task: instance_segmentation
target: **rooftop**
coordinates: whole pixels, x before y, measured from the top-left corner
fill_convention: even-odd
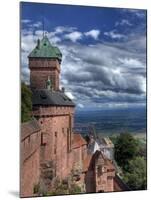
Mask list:
[[[131,190],[123,181],[120,177],[116,174],[114,178],[114,191],[130,191]]]
[[[41,39],[43,40],[40,40],[38,39],[36,47],[35,47],[29,55],[28,57],[30,58],[34,57],[33,58],[37,57],[38,58],[56,58],[61,61],[62,59],[62,54],[59,49],[60,48],[51,45],[47,36],[45,36]]]
[[[114,148],[114,146],[112,142],[109,138],[110,137],[102,137],[98,135],[98,138],[96,140],[98,144],[101,148]]]
[[[47,89],[38,89],[33,91],[32,100],[33,105],[41,105],[46,106],[44,105],[57,106],[72,106],[74,107],[75,105],[70,98],[66,96],[64,92],[60,91],[51,91]]]

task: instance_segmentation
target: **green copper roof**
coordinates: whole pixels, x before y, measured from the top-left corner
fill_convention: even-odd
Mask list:
[[[48,36],[44,36],[42,40],[41,41],[39,40],[37,41],[37,45],[29,55],[29,57],[33,57],[48,58],[58,58],[60,60],[62,59],[62,55],[59,49],[57,48],[59,47],[55,47],[51,45],[47,37]]]

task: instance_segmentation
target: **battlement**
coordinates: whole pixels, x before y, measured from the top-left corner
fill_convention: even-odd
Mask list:
[[[54,107],[50,106],[34,106],[33,109],[33,116],[38,117],[36,116],[41,117],[59,116],[68,115],[73,115],[74,113],[74,109],[72,107],[66,106],[52,106]]]

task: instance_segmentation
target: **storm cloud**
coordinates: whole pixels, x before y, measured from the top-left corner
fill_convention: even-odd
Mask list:
[[[100,32],[100,37],[104,35],[103,31],[97,32],[97,36],[94,37],[94,28],[86,33],[79,31],[76,27],[58,26],[52,32],[47,32],[47,36],[52,44],[58,46],[63,55],[61,66],[61,87],[66,87],[66,92],[74,97],[75,103],[81,107],[93,107],[127,105],[144,105],[146,101],[146,37],[145,32],[140,32],[135,29],[134,32],[127,35],[124,40],[119,38],[119,41],[100,40],[98,37]],[[37,28],[35,32],[31,31],[31,26],[27,29],[22,29],[21,46],[22,51],[21,54],[21,77],[25,82],[29,82],[28,55],[35,46],[38,38],[41,38],[43,31]],[[95,42],[90,43],[82,42],[88,39],[91,32],[91,37]],[[119,26],[128,25],[125,20],[124,24],[120,22],[115,24]],[[135,15],[139,13],[134,13]],[[39,24],[38,22],[34,24]],[[128,27],[132,27],[132,25]]]

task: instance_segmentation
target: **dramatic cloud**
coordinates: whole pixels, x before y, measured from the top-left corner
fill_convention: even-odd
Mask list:
[[[64,82],[64,86],[70,90],[76,98],[77,103],[81,103],[82,105],[93,104],[93,106],[99,105],[100,103],[104,104],[109,103],[120,104],[124,103],[133,104],[144,104],[146,92],[146,71],[145,54],[141,55],[143,54],[134,51],[136,47],[128,46],[134,42],[130,41],[127,43],[122,43],[117,46],[113,44],[112,46],[105,44],[98,44],[89,46],[83,45],[77,44],[79,45],[72,44],[68,45],[68,51],[66,45],[61,45],[62,52],[65,56],[62,65],[62,75]],[[137,38],[137,43],[139,42],[140,38]],[[132,48],[130,53],[129,48]],[[123,50],[123,44],[125,48]]]
[[[98,30],[92,29],[94,30],[91,30],[85,33],[86,36],[89,36],[96,40],[97,40],[100,34],[100,31]]]
[[[63,26],[59,26],[55,28],[55,32],[56,34],[60,34],[66,32],[72,32],[76,30],[76,28],[74,27]]]
[[[57,26],[52,29],[51,32],[47,31],[47,36],[52,44],[59,47],[63,55],[61,66],[61,87],[65,87],[66,95],[73,99],[78,108],[91,107],[114,107],[140,105],[145,105],[146,97],[146,37],[144,29],[145,25],[139,25],[134,29],[125,34],[119,30],[123,29],[126,26],[128,30],[133,27],[132,21],[124,18],[113,24],[113,28],[116,25],[116,29],[105,31],[96,29],[92,27],[90,31],[86,32],[80,30],[76,27],[72,26]],[[29,76],[28,61],[27,57],[35,46],[38,38],[42,38],[44,32],[41,27],[41,23],[37,21],[32,24],[30,20],[24,18],[23,24],[27,24],[27,27],[21,30],[22,37],[21,40],[21,77],[25,82],[29,83]],[[124,10],[121,12],[125,13],[130,12],[131,18],[137,17],[142,20],[144,13],[137,10],[130,11]],[[99,37],[101,32],[102,33],[101,42]]]
[[[71,40],[72,42],[76,42],[78,40],[82,39],[82,33],[77,31],[75,31],[71,33],[65,35],[64,38],[67,39]]]
[[[104,35],[109,37],[113,39],[119,39],[126,38],[126,36],[122,34],[116,32],[116,30],[111,30],[113,31],[105,32]]]

